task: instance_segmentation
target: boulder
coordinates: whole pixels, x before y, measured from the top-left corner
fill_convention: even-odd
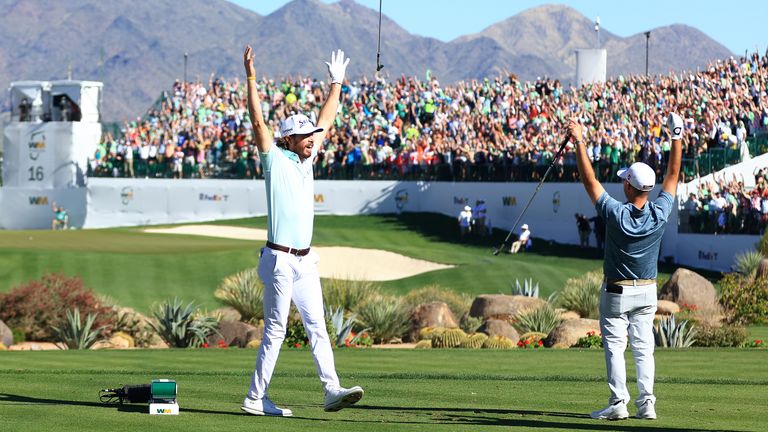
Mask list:
[[[250,340],[249,337],[249,332],[256,330],[256,327],[239,321],[221,321],[219,324],[219,334],[215,333],[207,337],[206,342],[212,347],[220,346],[220,341],[223,341],[226,346],[235,346],[243,348],[247,345]]]
[[[0,343],[4,344],[7,347],[13,345],[13,334],[11,329],[0,319]]]
[[[491,318],[485,321],[483,325],[477,330],[490,336],[504,336],[515,342],[519,341],[519,335],[517,331],[508,321]]]
[[[60,350],[67,349],[66,347],[60,344],[49,342],[21,342],[21,343],[9,346],[9,351],[31,351],[54,350]]]
[[[560,323],[556,328],[552,330],[544,341],[545,346],[556,348],[568,348],[575,344],[579,338],[586,336],[588,332],[593,331],[600,334],[599,320],[580,318],[566,320]]]
[[[446,303],[442,302],[432,302],[430,303],[420,304],[413,309],[410,316],[411,326],[407,336],[409,341],[419,341],[419,331],[425,327],[456,328],[458,325],[456,318]]]
[[[537,309],[545,304],[545,300],[539,298],[516,295],[491,294],[489,295],[481,295],[475,298],[470,309],[470,316],[476,317],[480,317],[484,319],[493,318],[505,320],[515,319],[519,315],[528,311]]]
[[[666,300],[658,300],[657,309],[656,314],[664,316],[674,314],[680,312],[680,306],[676,303]]]
[[[579,313],[574,311],[559,309],[557,311],[561,320],[575,319],[579,319],[580,317]]]
[[[686,305],[690,306],[694,305],[698,309],[708,310],[717,309],[717,301],[716,292],[713,284],[703,277],[692,271],[682,268],[678,268],[673,274],[669,280],[662,288],[659,299],[672,301],[681,306]]]
[[[231,307],[227,306],[214,310],[212,316],[219,316],[221,321],[240,321],[242,316],[237,310]]]

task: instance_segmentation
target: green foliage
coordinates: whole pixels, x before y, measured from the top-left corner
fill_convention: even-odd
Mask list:
[[[358,307],[358,322],[360,326],[367,328],[369,333],[376,343],[383,343],[393,339],[397,339],[403,336],[410,326],[409,311],[398,298],[387,296],[378,295],[370,298]]]
[[[521,285],[518,279],[515,279],[515,283],[512,289],[512,295],[520,295],[528,297],[532,297],[539,298],[539,283],[534,283],[532,278],[529,279],[524,279],[524,285]]]
[[[380,290],[380,286],[373,282],[367,281],[336,279],[328,279],[323,281],[323,294],[324,304],[340,307],[347,311],[356,312],[359,305],[366,299],[377,294]]]
[[[528,311],[518,316],[517,321],[513,325],[520,333],[537,332],[548,334],[562,321],[559,314],[551,304],[547,303],[536,309]]]
[[[6,293],[0,293],[0,320],[4,321],[10,328],[17,329],[23,333],[26,340],[45,341],[53,341],[57,339],[53,328],[62,328],[68,324],[66,313],[77,308],[82,314],[91,314],[97,317],[93,325],[99,328],[103,328],[106,336],[114,317],[110,308],[101,304],[98,298],[92,291],[85,287],[82,280],[76,277],[71,278],[61,274],[47,274],[38,280],[32,280]]]
[[[451,348],[458,347],[467,337],[466,333],[462,330],[458,328],[449,328],[440,334],[436,335],[432,338],[432,344],[433,348]]]
[[[463,348],[477,349],[482,348],[484,342],[488,339],[488,335],[484,333],[472,333],[467,336],[458,347]]]
[[[330,320],[330,326],[328,326],[328,331],[331,341],[334,346],[343,346],[347,343],[351,343],[348,340],[354,328],[356,321],[356,314],[352,314],[348,317],[345,318],[344,309],[340,307],[336,309],[329,307],[325,316]]]
[[[72,311],[66,311],[66,316],[67,324],[61,327],[54,327],[57,342],[62,342],[68,349],[88,349],[97,341],[103,328],[92,328],[97,316],[90,313],[85,317],[85,322],[81,321],[79,309],[76,308]]]
[[[535,349],[543,347],[543,340],[547,337],[546,333],[537,332],[528,332],[521,335],[517,343],[517,348],[528,349]]]
[[[728,325],[718,326],[702,324],[697,324],[696,327],[697,334],[694,346],[707,347],[741,347],[747,339],[747,331],[744,327]]]
[[[290,348],[302,348],[307,346],[308,342],[308,335],[306,334],[306,330],[300,317],[298,314],[292,314],[288,321],[286,329],[286,335],[283,344]]]
[[[406,306],[410,310],[421,304],[433,302],[445,302],[456,318],[461,317],[468,312],[472,302],[472,298],[465,293],[458,293],[450,289],[444,288],[436,284],[432,284],[416,290],[411,291],[403,297],[403,301]]]
[[[153,313],[155,322],[149,322],[150,327],[170,346],[179,348],[198,347],[205,343],[207,336],[218,332],[218,323],[214,318],[203,316],[196,316],[197,308],[192,301],[186,306],[178,299],[160,304]]]
[[[756,274],[758,268],[764,256],[760,252],[754,251],[747,251],[736,256],[735,261],[734,270],[743,276],[752,277]]]
[[[25,333],[22,329],[17,328],[13,328],[12,330],[13,338],[13,343],[16,344],[23,342],[26,340]]]
[[[768,277],[757,277],[751,278],[732,273],[724,276],[719,283],[720,287],[720,301],[726,310],[729,323],[738,324],[761,324],[768,323]]]
[[[661,318],[656,324],[653,329],[656,346],[660,347],[677,348],[684,348],[691,347],[696,341],[697,331],[693,325],[689,326],[689,321],[685,320],[677,322],[674,314]]]
[[[568,279],[558,299],[559,307],[577,312],[581,317],[595,319],[599,318],[599,309],[600,291],[603,280],[602,271],[593,271],[585,274],[579,277]]]
[[[594,331],[590,331],[586,333],[586,336],[580,337],[573,347],[580,348],[603,348],[602,336]]]
[[[508,338],[500,335],[491,336],[483,342],[482,348],[489,349],[503,349],[501,350],[511,349],[515,347],[515,342]]]
[[[223,304],[231,307],[238,311],[241,315],[241,320],[245,322],[256,323],[263,319],[263,305],[264,287],[258,276],[258,271],[254,268],[250,268],[224,278],[213,295]]]
[[[766,230],[759,241],[756,245],[757,251],[764,256],[768,257],[768,230]]]
[[[461,320],[459,320],[459,327],[467,334],[476,332],[484,322],[483,317],[473,317],[468,312],[461,316]]]

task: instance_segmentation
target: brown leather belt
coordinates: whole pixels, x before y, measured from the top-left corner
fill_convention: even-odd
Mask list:
[[[638,286],[654,284],[656,283],[656,279],[638,279],[634,280],[630,279],[606,279],[606,282],[609,284],[627,286]]]
[[[306,256],[310,252],[310,248],[302,249],[297,249],[284,246],[273,243],[268,241],[266,245],[268,248],[279,251],[284,252],[298,256]]]

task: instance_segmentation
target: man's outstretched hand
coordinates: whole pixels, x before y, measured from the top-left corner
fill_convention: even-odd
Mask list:
[[[350,60],[349,57],[345,60],[343,51],[340,49],[335,52],[336,53],[332,52],[331,63],[326,62],[331,79],[331,83],[337,83],[341,84],[343,82],[346,68]]]
[[[245,50],[243,58],[245,68],[247,77],[251,77],[255,76],[255,68],[253,64],[253,60],[254,56],[253,51],[250,45],[248,45]]]

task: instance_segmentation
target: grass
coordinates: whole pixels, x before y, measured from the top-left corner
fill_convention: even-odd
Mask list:
[[[115,299],[119,304],[147,312],[153,303],[175,297],[196,302],[207,308],[218,308],[212,293],[224,277],[243,269],[257,265],[260,243],[207,237],[143,233],[140,228],[70,231],[0,231],[0,291],[4,291],[49,272],[61,272],[82,277],[88,287]],[[381,249],[436,262],[452,264],[456,267],[380,284],[386,290],[400,294],[435,283],[454,290],[473,294],[509,292],[514,279],[532,278],[540,284],[542,297],[560,289],[566,279],[601,267],[602,261],[595,251],[587,251],[556,245],[548,245],[540,241],[532,253],[493,257],[491,249],[501,243],[505,234],[499,231],[485,243],[460,244],[453,218],[434,214],[408,214],[400,216],[316,216],[314,246],[349,246]],[[266,228],[266,217],[216,222],[225,225]]]
[[[245,416],[238,408],[250,380],[256,350],[182,350],[26,352],[0,352],[0,413],[0,431],[50,430],[65,431],[115,430],[279,430],[283,431],[330,430],[360,431],[421,430],[487,430],[497,426],[512,426],[519,430],[669,431],[765,430],[763,405],[768,395],[768,377],[765,372],[768,350],[657,350],[657,421],[628,420],[619,422],[594,421],[586,415],[607,402],[602,350],[516,350],[501,352],[478,350],[336,350],[337,368],[344,385],[363,385],[367,394],[357,407],[335,413],[323,412],[320,388],[308,350],[283,350],[270,390],[271,398],[294,411],[295,418],[287,419]],[[147,405],[103,406],[98,403],[98,389],[126,384],[142,384],[160,376],[177,380],[181,413],[178,417],[158,417],[146,415]]]

